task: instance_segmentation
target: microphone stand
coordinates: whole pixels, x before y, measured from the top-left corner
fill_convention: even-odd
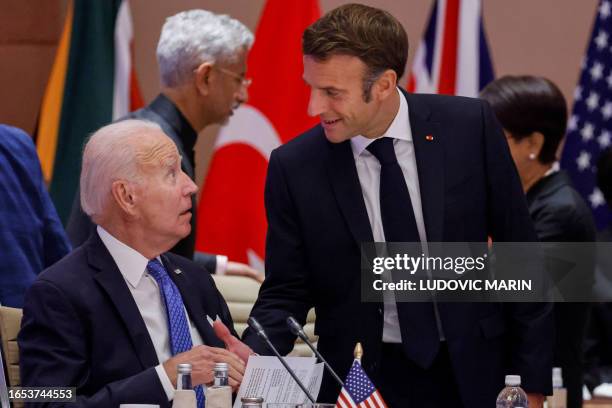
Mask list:
[[[289,366],[269,339],[262,326],[253,317],[249,317],[247,324],[257,333],[260,338],[264,340],[269,349],[273,351],[273,352],[283,365],[308,398],[313,404],[317,404],[315,400],[308,390],[300,380],[295,373]]]
[[[287,317],[287,323],[290,329],[293,334],[301,338],[309,347],[317,357],[324,365],[338,384],[343,388],[344,384],[340,378],[333,369],[313,345],[310,340],[308,336],[303,329],[303,327],[298,323],[296,319],[291,316]]]

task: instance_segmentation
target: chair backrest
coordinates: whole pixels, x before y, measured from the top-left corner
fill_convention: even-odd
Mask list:
[[[8,376],[8,382],[12,387],[20,385],[19,362],[19,351],[17,341],[17,336],[19,332],[23,313],[21,309],[0,306],[0,335],[2,342],[2,351],[6,364]]]
[[[3,408],[10,408],[10,402],[8,396],[8,385],[6,377],[5,365],[4,352],[0,352],[0,360],[2,364],[0,366],[0,406]],[[1,346],[0,349],[1,351]]]
[[[234,322],[234,327],[240,336],[247,327],[247,320],[258,295],[260,284],[250,278],[238,276],[216,275],[212,275],[219,290],[227,303]],[[293,350],[289,355],[296,356],[313,356],[312,351],[299,338]],[[314,310],[310,310],[308,315],[307,322],[304,328],[311,341],[316,342],[317,338],[314,334],[314,327],[315,315]]]
[[[3,385],[14,387],[20,385],[19,358],[19,350],[17,340],[17,336],[19,332],[23,313],[21,309],[0,306],[0,336],[2,344],[2,356],[4,360],[8,377]],[[24,402],[13,402],[13,408],[23,408]],[[8,394],[5,402],[3,394],[1,396],[3,407],[6,405],[8,408]]]

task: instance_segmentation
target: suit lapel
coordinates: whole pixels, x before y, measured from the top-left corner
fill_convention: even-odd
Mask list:
[[[415,151],[421,198],[421,203],[428,242],[442,242],[443,234],[444,204],[444,149],[442,136],[437,123],[429,121],[430,112],[428,107],[414,95],[404,93],[408,102],[410,123]]]
[[[155,366],[159,363],[153,344],[144,322],[136,304],[117,266],[96,232],[94,232],[91,237],[88,244],[88,260],[91,266],[98,271],[95,275],[94,278],[108,295],[109,299],[114,305],[117,313],[120,317],[129,335],[135,351],[144,369],[145,368]]]
[[[328,159],[328,170],[332,186],[341,211],[357,244],[373,241],[373,236],[359,181],[351,146],[349,140],[338,144],[328,142],[330,153]]]
[[[431,242],[442,242],[443,234],[444,204],[444,148],[441,140],[442,136],[437,123],[429,121],[430,113],[429,108],[415,96],[403,92],[408,102],[410,123],[415,151],[424,222],[427,234],[427,240]],[[357,243],[374,241],[362,193],[351,147],[349,141],[337,144],[328,143],[330,150],[328,161],[328,167],[331,183],[342,213],[345,218],[353,236]]]
[[[209,346],[220,347],[224,347],[224,345],[214,332],[206,317],[206,312],[202,305],[202,297],[207,294],[203,292],[200,294],[190,282],[184,272],[171,262],[167,256],[162,255],[162,259],[168,273],[178,288],[180,292],[186,309],[192,322],[196,327],[203,339],[205,344]],[[217,316],[209,316],[213,319]],[[208,273],[202,270],[201,273]]]

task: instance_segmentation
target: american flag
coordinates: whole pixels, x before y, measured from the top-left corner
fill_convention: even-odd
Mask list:
[[[357,407],[364,408],[386,408],[387,406],[379,393],[361,366],[359,360],[355,359],[353,364],[347,376],[336,404],[336,408],[353,408]]]
[[[481,89],[495,78],[483,25],[480,0],[435,0],[424,35],[415,55],[408,82],[407,88],[410,92],[427,93],[435,93],[476,97]]]
[[[596,186],[596,165],[600,152],[611,145],[612,131],[612,43],[610,37],[612,30],[612,3],[608,0],[602,0],[599,4],[587,52],[582,62],[579,82],[574,92],[574,104],[569,121],[566,141],[562,156],[561,165],[572,177],[575,187],[583,196],[591,207],[598,227],[603,228],[612,220],[602,193]]]

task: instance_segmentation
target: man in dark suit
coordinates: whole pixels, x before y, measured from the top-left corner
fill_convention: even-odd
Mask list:
[[[24,386],[57,386],[76,387],[77,406],[96,407],[117,406],[121,403],[149,403],[169,407],[174,395],[178,363],[191,363],[193,386],[211,383],[215,362],[228,362],[232,386],[236,387],[241,379],[247,354],[241,352],[242,358],[224,347],[240,352],[241,345],[223,326],[223,321],[234,333],[228,308],[209,275],[190,260],[166,252],[190,232],[191,198],[198,188],[180,168],[180,156],[175,145],[156,124],[135,120],[127,120],[106,126],[95,133],[85,147],[81,180],[81,200],[84,210],[97,226],[87,242],[50,268],[42,272],[26,294],[22,326],[19,336],[21,380]],[[195,387],[200,407],[203,401],[202,387]],[[206,319],[217,319],[213,327]]]
[[[309,114],[320,116],[321,124],[274,151],[271,155],[265,193],[268,222],[266,262],[267,275],[252,313],[282,352],[289,352],[293,339],[284,322],[289,314],[303,322],[310,307],[315,306],[319,350],[343,377],[352,363],[352,349],[359,340],[364,348],[363,366],[391,407],[491,407],[504,385],[504,374],[521,374],[523,388],[530,394],[530,407],[541,406],[543,395],[551,391],[552,323],[549,304],[443,303],[402,303],[387,295],[381,303],[366,303],[360,297],[360,243],[376,241],[401,242],[486,242],[489,235],[495,241],[537,241],[520,184],[502,132],[487,104],[476,99],[431,95],[410,95],[397,87],[397,80],[404,72],[408,49],[406,33],[400,23],[385,11],[353,3],[333,10],[307,28],[303,35],[304,79],[311,88]],[[339,386],[326,376],[319,399],[327,402],[336,400]],[[259,353],[268,352],[251,330],[246,331],[243,340]]]
[[[130,114],[125,118],[143,119],[157,123],[176,144],[182,159],[181,168],[191,179],[195,181],[195,167],[194,148],[199,132],[209,125],[226,123],[233,110],[248,99],[247,87],[250,82],[245,77],[247,67],[246,63],[248,52],[253,42],[253,33],[240,22],[226,15],[219,15],[203,10],[190,10],[169,17],[163,27],[157,49],[157,57],[161,75],[162,91],[148,106]],[[264,276],[245,264],[228,261],[227,257],[195,251],[197,202],[194,195],[192,201],[191,233],[177,243],[170,251],[190,259],[194,259],[212,273],[224,273],[248,276],[261,281]],[[94,226],[81,209],[78,193],[68,222],[67,231],[74,247],[81,245],[89,236]]]

